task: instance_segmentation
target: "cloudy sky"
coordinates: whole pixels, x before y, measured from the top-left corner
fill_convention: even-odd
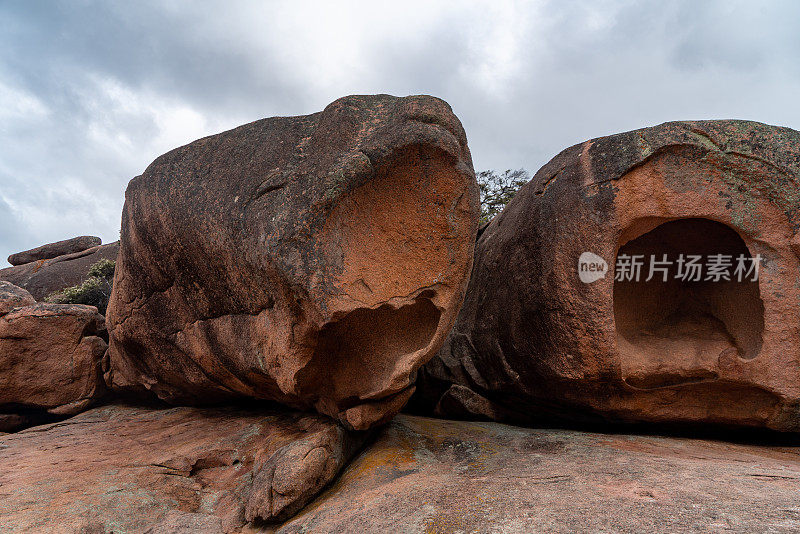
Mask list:
[[[800,2],[704,1],[449,1],[334,2],[204,1],[117,2],[0,0],[0,266],[9,253],[76,235],[94,234],[109,242],[117,239],[125,185],[159,154],[200,137],[266,116],[304,114],[318,111],[340,95],[369,93],[430,94],[446,99],[466,126],[476,170],[515,168],[535,170],[563,148],[589,138],[677,119],[744,118],[800,129]]]

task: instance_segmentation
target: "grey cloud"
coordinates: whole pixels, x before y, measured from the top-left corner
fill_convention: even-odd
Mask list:
[[[168,9],[160,2],[53,2],[12,2],[6,17],[16,19],[12,42],[4,54],[12,72],[19,76],[28,88],[47,94],[68,106],[75,103],[64,91],[64,82],[78,81],[90,74],[98,74],[115,79],[136,90],[150,89],[201,106],[221,107],[229,111],[241,108],[249,112],[262,100],[271,99],[285,103],[302,95],[300,83],[287,84],[268,74],[275,71],[271,56],[256,53],[246,37],[237,33],[237,28],[228,26],[229,18],[215,16],[211,10],[197,9],[204,4],[182,3],[182,9]]]
[[[0,263],[6,263],[5,258],[13,251],[22,250],[29,241],[28,233],[26,228],[18,223],[11,208],[6,201],[0,198],[0,243],[3,247],[3,252],[0,252],[3,256]],[[9,250],[9,254],[5,254],[5,250]]]
[[[0,5],[0,99],[4,87],[19,94],[21,112],[0,116],[0,194],[16,208],[0,202],[0,259],[14,251],[78,234],[93,233],[116,240],[125,184],[156,156],[174,145],[264,116],[308,113],[347,93],[435,94],[448,101],[465,124],[476,169],[525,167],[534,171],[562,149],[585,139],[677,119],[742,118],[799,128],[800,116],[795,96],[800,93],[800,32],[796,31],[800,5],[791,1],[753,4],[727,1],[634,2],[610,1],[518,3],[517,12],[503,15],[508,3],[369,3],[336,5],[350,25],[342,29],[301,2],[5,2]]]

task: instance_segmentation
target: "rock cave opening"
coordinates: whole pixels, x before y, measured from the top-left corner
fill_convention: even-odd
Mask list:
[[[646,389],[716,378],[715,366],[722,354],[735,355],[743,359],[754,359],[761,349],[764,326],[764,308],[752,266],[754,260],[742,238],[729,226],[709,219],[687,218],[666,222],[621,246],[618,250],[613,295],[614,317],[625,379],[631,386]],[[635,257],[640,257],[643,264],[637,282],[631,265],[636,263]],[[694,265],[700,265],[700,275],[688,262],[694,257]],[[725,274],[716,276],[711,264],[716,264],[716,271]],[[625,279],[620,280],[621,270],[626,271]],[[737,267],[749,270],[737,272]]]
[[[312,361],[298,376],[298,382],[304,386],[321,392],[323,397],[338,399],[350,399],[354,402],[369,392],[377,393],[389,387],[395,375],[398,362],[402,357],[427,347],[433,338],[438,328],[441,312],[428,297],[422,295],[411,303],[395,308],[386,304],[375,309],[361,308],[355,310],[338,320],[325,325],[319,335],[317,346]]]

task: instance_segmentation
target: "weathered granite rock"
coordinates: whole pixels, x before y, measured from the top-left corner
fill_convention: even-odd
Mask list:
[[[6,281],[0,281],[0,316],[4,315],[16,308],[35,304],[36,302],[32,295],[25,290]]]
[[[230,408],[203,409],[184,407],[161,409],[122,405],[95,408],[68,420],[0,436],[0,516],[4,530],[11,532],[38,532],[73,533],[97,532],[134,533],[201,532],[205,534],[238,532],[245,523],[245,515],[271,520],[291,514],[327,484],[358,448],[366,435],[350,432],[323,416]]]
[[[677,122],[592,140],[567,149],[542,168],[479,237],[471,282],[458,321],[439,355],[427,365],[418,383],[417,408],[447,416],[527,422],[543,417],[600,418],[622,421],[712,424],[763,427],[785,431],[800,431],[800,285],[798,279],[800,244],[800,134],[793,130],[743,121]],[[676,280],[680,256],[701,255],[701,281]],[[640,282],[615,277],[632,273],[614,260],[645,256]],[[716,255],[730,258],[732,266],[723,270],[731,281],[708,279]],[[673,261],[666,278],[658,270],[648,283],[651,255],[660,260]],[[596,271],[579,272],[579,259],[586,252],[595,254]],[[759,280],[745,271],[736,276],[739,255],[748,271],[760,254]],[[602,260],[610,265],[603,278]],[[586,275],[599,274],[593,282]]]
[[[33,249],[13,254],[8,257],[8,261],[12,266],[16,266],[41,260],[45,260],[61,256],[80,252],[101,245],[101,238],[92,236],[82,236],[43,245]]]
[[[0,430],[13,430],[36,420],[35,412],[45,412],[56,415],[70,415],[87,408],[93,401],[104,393],[103,366],[107,345],[104,319],[94,307],[78,305],[36,304],[30,295],[25,298],[24,290],[13,291],[10,284],[0,282],[0,374]],[[29,305],[10,307],[8,303]],[[9,299],[1,298],[11,294]]]
[[[350,428],[363,429],[392,417],[410,397],[415,371],[439,348],[457,313],[470,271],[478,216],[477,187],[463,128],[445,101],[425,96],[399,98],[379,95],[345,97],[312,116],[266,118],[195,142],[162,155],[128,185],[123,215],[121,249],[107,316],[111,335],[110,356],[113,386],[135,392],[149,391],[172,403],[207,403],[235,397],[270,399],[333,416]]]
[[[49,294],[83,283],[88,277],[88,271],[92,265],[103,259],[115,261],[119,248],[119,241],[109,244],[97,246],[81,251],[45,260],[40,260],[32,263],[0,269],[0,280],[4,280],[27,290],[39,301],[44,300]]]
[[[687,438],[604,434],[572,431],[516,428],[495,423],[456,422],[400,415],[379,436],[377,441],[353,460],[332,486],[295,517],[277,529],[280,534],[309,532],[320,533],[378,532],[414,533],[487,532],[497,533],[571,532],[796,532],[800,527],[800,503],[796,497],[800,480],[800,446],[739,444]],[[253,528],[252,533],[268,530]]]

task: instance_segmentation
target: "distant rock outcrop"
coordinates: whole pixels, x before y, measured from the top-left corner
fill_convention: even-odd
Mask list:
[[[0,280],[4,280],[23,288],[30,292],[37,301],[41,301],[51,294],[82,283],[89,278],[88,273],[91,266],[103,259],[114,261],[119,250],[119,242],[115,242],[104,245],[94,246],[85,250],[8,268],[0,269]]]
[[[193,532],[207,534],[239,532],[247,520],[275,521],[287,518],[314,497],[339,471],[364,442],[365,434],[347,431],[328,418],[316,415],[276,412],[265,409],[247,411],[235,408],[199,409],[186,407],[163,409],[111,405],[91,410],[63,422],[41,426],[2,437],[0,448],[0,486],[4,492],[0,512],[4,532]]]
[[[13,266],[21,265],[32,262],[54,258],[60,256],[81,252],[90,248],[101,245],[101,238],[92,236],[82,236],[43,245],[33,249],[13,254],[8,257],[8,262]]]
[[[464,305],[443,350],[424,368],[414,403],[447,417],[476,417],[528,423],[545,418],[592,418],[660,423],[736,425],[800,432],[800,287],[798,283],[800,235],[800,132],[744,121],[673,122],[589,141],[564,151],[542,168],[482,233],[477,243],[475,265]],[[686,262],[693,259],[702,268],[698,278]]]
[[[29,422],[28,413],[37,411],[60,415],[75,414],[86,408],[105,391],[102,365],[107,346],[104,320],[94,307],[86,306],[35,303],[30,295],[6,282],[0,282],[0,431],[13,429]]]
[[[364,429],[391,418],[411,396],[415,371],[439,348],[457,313],[470,271],[478,216],[477,187],[463,128],[445,101],[425,96],[399,98],[381,95],[345,97],[312,116],[266,118],[195,142],[161,156],[128,185],[123,215],[121,247],[109,309],[111,380],[114,387],[155,394],[172,403],[207,403],[240,396],[270,399],[333,416],[352,429]]]

